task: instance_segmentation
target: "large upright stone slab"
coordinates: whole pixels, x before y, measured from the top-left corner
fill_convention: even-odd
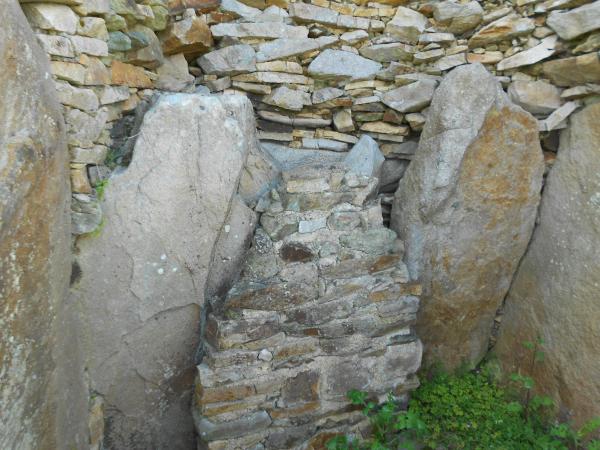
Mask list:
[[[229,223],[227,219],[249,149],[256,136],[251,102],[242,96],[206,96],[199,94],[173,94],[164,97],[146,114],[137,139],[130,166],[110,177],[103,204],[105,224],[97,237],[82,238],[79,242],[78,264],[81,276],[74,290],[86,313],[89,332],[88,366],[93,389],[104,397],[107,407],[107,431],[105,446],[110,449],[142,449],[155,448],[188,449],[193,447],[194,434],[189,410],[195,353],[198,345],[200,321],[209,270],[213,265],[216,241]]]
[[[66,302],[71,265],[70,236],[68,154],[61,108],[53,83],[47,56],[37,42],[17,1],[3,0],[0,7],[0,59],[2,66],[0,73],[0,192],[0,449],[33,449],[84,448],[88,446],[87,425],[88,393],[83,381],[83,364],[80,359],[71,315],[77,311]]]
[[[564,417],[573,419],[578,425],[600,415],[600,386],[598,382],[600,371],[600,328],[598,324],[600,309],[598,290],[600,279],[600,191],[598,148],[600,144],[600,104],[596,103],[571,116],[569,127],[562,132],[557,159],[547,179],[541,204],[539,225],[535,229],[531,243],[517,273],[506,300],[505,312],[498,342],[495,350],[508,373],[518,367],[523,357],[530,357],[523,349],[522,342],[543,339],[544,361],[537,363],[530,374],[546,396],[551,394]]]
[[[423,285],[423,300],[417,324],[418,335],[424,340],[427,365],[442,363],[447,369],[476,364],[485,354],[495,314],[507,291],[518,263],[526,248],[534,224],[541,186],[543,165],[536,120],[528,113],[511,103],[498,82],[479,63],[456,69],[446,76],[434,95],[418,149],[401,182],[395,196],[392,213],[392,227],[405,242],[408,266],[412,277],[419,279]]]

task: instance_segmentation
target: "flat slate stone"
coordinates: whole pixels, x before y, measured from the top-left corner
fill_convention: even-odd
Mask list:
[[[380,63],[371,60],[347,51],[327,49],[317,56],[311,63],[308,68],[309,75],[318,79],[345,80],[359,80],[372,79],[382,67]]]
[[[226,37],[275,39],[279,38],[304,39],[308,37],[308,29],[303,26],[292,26],[281,23],[266,22],[264,23],[221,23],[211,26],[211,30],[213,37],[219,38]]]

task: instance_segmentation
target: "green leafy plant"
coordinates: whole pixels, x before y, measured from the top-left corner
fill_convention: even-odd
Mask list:
[[[426,434],[426,426],[416,413],[409,411],[402,411],[396,400],[390,393],[385,402],[380,405],[369,399],[366,392],[353,390],[348,392],[348,398],[353,405],[362,407],[362,413],[369,419],[372,437],[365,441],[351,440],[346,436],[338,436],[327,443],[327,450],[386,450],[397,449],[412,450],[416,449],[416,440]]]

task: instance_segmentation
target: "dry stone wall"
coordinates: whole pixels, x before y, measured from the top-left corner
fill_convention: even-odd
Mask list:
[[[349,406],[346,394],[349,389],[361,389],[382,401],[390,392],[401,401],[418,383],[415,373],[420,365],[422,346],[412,329],[419,303],[420,286],[411,280],[402,259],[403,245],[394,232],[383,226],[380,203],[376,198],[378,179],[371,176],[378,165],[363,164],[373,160],[368,143],[362,141],[343,164],[332,166],[310,165],[284,171],[282,185],[263,198],[262,205],[265,209],[246,260],[241,278],[223,299],[215,298],[205,327],[204,358],[198,368],[193,410],[200,449],[283,449],[322,448],[327,440],[339,433],[362,435],[368,428],[362,412]]]

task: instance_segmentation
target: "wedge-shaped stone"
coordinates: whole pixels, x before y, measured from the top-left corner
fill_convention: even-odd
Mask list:
[[[199,65],[206,74],[214,74],[219,76],[226,75],[233,75],[248,72],[252,72],[256,70],[256,55],[254,50],[251,46],[244,44],[229,46],[204,54],[197,60]]]
[[[426,17],[418,12],[406,7],[399,6],[393,19],[386,24],[385,33],[389,34],[402,40],[409,43],[417,42],[420,36],[428,26],[428,21]]]
[[[247,38],[252,38],[275,39],[279,38],[300,39],[304,39],[308,37],[308,29],[303,26],[293,26],[281,23],[275,23],[270,22],[266,23],[222,23],[211,26],[212,35],[216,38],[228,37]]]
[[[535,24],[533,20],[528,18],[523,18],[515,13],[511,13],[485,26],[475,33],[469,40],[468,44],[470,48],[483,47],[488,44],[507,40],[530,33],[534,30]]]
[[[553,11],[547,18],[547,25],[555,31],[559,35],[561,39],[569,40],[574,39],[586,33],[600,28],[600,1],[596,1],[590,4],[582,6],[566,12],[560,11]]]
[[[431,80],[420,80],[393,90],[386,92],[382,100],[384,104],[398,111],[403,113],[420,111],[426,107],[430,103],[438,82]]]
[[[380,63],[373,61],[350,52],[338,50],[327,49],[318,55],[310,64],[308,68],[308,74],[318,79],[337,80],[355,80],[372,79],[382,67]]]
[[[520,259],[526,249],[535,221],[544,168],[536,121],[530,114],[512,104],[496,79],[478,63],[455,69],[446,76],[435,93],[421,137],[419,148],[402,179],[395,195],[392,211],[392,227],[404,242],[411,279],[418,279],[424,285],[417,329],[425,344],[427,365],[442,363],[449,371],[464,365],[476,365],[487,352],[489,335],[498,308],[505,296]]]

